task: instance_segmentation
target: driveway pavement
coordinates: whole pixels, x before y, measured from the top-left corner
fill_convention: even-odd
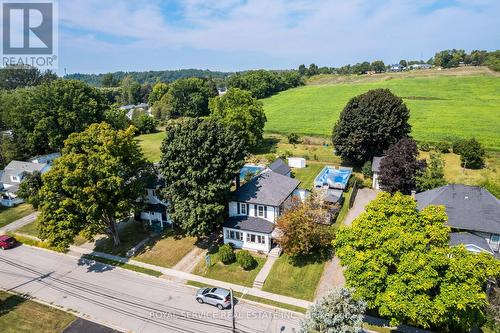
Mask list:
[[[137,332],[231,332],[231,310],[220,311],[208,305],[199,305],[194,298],[195,290],[187,286],[171,281],[156,278],[75,257],[25,246],[21,246],[2,252],[0,259],[0,288],[21,293],[26,293],[38,299],[78,312],[88,319],[126,331]],[[235,307],[237,332],[291,332],[298,331],[300,315],[241,301]]]
[[[353,207],[349,211],[344,221],[344,225],[350,226],[355,219],[363,212],[367,204],[375,198],[378,192],[375,190],[368,188],[364,188],[358,190],[354,203]]]

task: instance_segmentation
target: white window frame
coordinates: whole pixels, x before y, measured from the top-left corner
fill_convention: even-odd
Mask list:
[[[240,207],[240,214],[243,215],[247,215],[247,204],[245,203],[239,203]]]
[[[242,232],[229,229],[227,229],[226,232],[226,239],[234,240],[239,241],[243,241],[243,234]]]
[[[266,244],[266,238],[265,236],[251,233],[247,233],[246,241],[249,243],[259,244],[263,245]],[[253,241],[252,239],[253,237]]]
[[[257,208],[257,216],[259,217],[263,217],[265,216],[265,212],[266,206],[264,206],[258,205]],[[261,212],[261,208],[262,210],[262,215]]]

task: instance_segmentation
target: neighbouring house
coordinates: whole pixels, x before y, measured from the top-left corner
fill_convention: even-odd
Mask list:
[[[288,164],[283,161],[283,160],[278,158],[268,166],[269,170],[273,171],[284,176],[291,177],[291,169]]]
[[[432,65],[424,63],[425,64],[414,64],[409,66],[409,69],[414,70],[432,69]]]
[[[457,184],[451,184],[416,194],[415,197],[419,211],[430,205],[444,205],[448,218],[447,224],[453,231],[450,235],[450,245],[455,245],[462,244],[471,252],[482,252],[494,253],[496,257],[500,258],[500,201],[487,190],[481,187]]]
[[[290,206],[295,198],[295,192],[299,184],[299,181],[270,170],[267,170],[256,176],[233,192],[229,206],[229,218],[223,225],[223,233],[224,243],[231,243],[237,248],[241,248],[265,253],[269,253],[276,245],[274,239],[276,236],[273,232],[279,216]]]
[[[379,181],[380,169],[380,163],[383,158],[384,157],[373,157],[372,164],[372,188],[378,190],[380,189]]]
[[[406,68],[403,66],[399,64],[392,64],[394,65],[390,65],[389,70],[391,72],[400,72],[405,70]]]
[[[29,162],[41,164],[45,163],[46,164],[52,165],[53,161],[58,158],[61,157],[61,153],[57,152],[53,153],[37,156],[30,159]]]
[[[152,116],[152,111],[148,104],[146,103],[139,103],[141,104],[133,105],[129,105],[121,106],[120,109],[123,110],[127,110],[126,117],[130,120],[132,120],[134,112],[137,110],[137,111],[141,111],[145,112],[150,116]]]
[[[147,185],[145,195],[145,200],[143,209],[139,213],[139,219],[148,225],[149,225],[152,230],[159,232],[167,227],[171,227],[173,223],[168,214],[168,203],[159,198],[159,192],[165,185],[164,179],[158,176],[153,178]]]
[[[46,172],[50,169],[50,165],[46,163],[37,163],[12,160],[5,168],[1,174],[0,185],[0,205],[10,207],[14,206],[23,202],[24,200],[16,195],[17,192],[21,183],[27,174],[31,174],[35,171],[40,171],[42,174]]]

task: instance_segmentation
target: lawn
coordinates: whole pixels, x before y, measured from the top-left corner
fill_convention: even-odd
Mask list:
[[[264,284],[263,289],[265,291],[311,301],[314,299],[316,287],[321,277],[326,262],[307,263],[302,265],[295,265],[291,263],[289,258],[287,255],[283,254],[274,264],[269,275]]]
[[[288,90],[263,100],[267,120],[265,131],[279,133],[295,133],[315,136],[330,137],[333,126],[342,110],[350,98],[374,88],[389,88],[397,95],[402,97],[411,111],[410,122],[412,126],[412,135],[418,140],[436,141],[447,140],[457,137],[466,138],[475,137],[487,147],[491,149],[500,150],[499,126],[500,122],[500,77],[488,75],[464,76],[440,76],[397,78],[389,79],[383,75],[370,82],[356,82],[320,85],[310,85]]]
[[[77,318],[69,313],[31,301],[27,300],[20,296],[0,291],[0,325],[2,332],[11,333],[29,333],[33,332],[42,333],[57,333],[61,332],[71,323]]]
[[[38,229],[39,231],[38,225],[38,221],[36,220],[16,230],[16,232],[33,236],[38,237]]]
[[[314,180],[316,177],[324,167],[327,163],[308,161],[306,168],[296,169],[292,169],[292,174],[293,178],[295,178],[300,181],[299,188],[311,190],[314,184]]]
[[[158,162],[161,156],[160,149],[162,141],[165,136],[165,131],[160,131],[156,133],[141,135],[137,137],[140,146],[143,152],[149,161],[154,162]]]
[[[97,241],[94,250],[99,252],[103,252],[115,255],[126,256],[127,251],[149,236],[149,235],[139,223],[129,223],[122,228],[119,233],[121,244],[115,248],[112,239],[106,237]]]
[[[241,268],[237,262],[226,265],[221,262],[220,261],[217,253],[211,253],[211,265],[208,269],[206,265],[204,258],[197,264],[192,273],[213,279],[250,287],[253,287],[253,282],[258,273],[262,268],[266,259],[252,253],[257,262],[257,266],[248,271]]]
[[[172,232],[169,232],[154,240],[145,247],[134,259],[140,261],[151,264],[169,268],[174,266],[178,262],[194,248],[197,240],[195,237],[189,237],[177,235]]]
[[[32,206],[28,204],[24,203],[13,207],[6,207],[0,206],[0,227],[2,227],[34,212],[34,210]]]
[[[163,275],[161,272],[142,267],[121,262],[92,255],[88,254],[81,256],[84,258],[90,260],[113,266],[116,266],[125,269],[141,273],[149,275],[156,277],[159,277]]]

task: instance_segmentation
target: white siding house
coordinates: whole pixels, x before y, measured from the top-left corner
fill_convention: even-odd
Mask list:
[[[149,226],[157,231],[161,231],[167,227],[172,227],[172,221],[168,215],[168,203],[160,199],[159,195],[159,191],[165,186],[164,180],[160,178],[156,178],[148,184],[145,195],[144,207],[139,214],[140,219],[149,225]]]
[[[0,205],[10,207],[14,206],[23,202],[23,199],[17,196],[17,192],[21,183],[25,179],[26,174],[30,174],[36,171],[43,173],[47,172],[50,168],[50,164],[20,161],[12,160],[5,168],[1,174],[0,185]]]
[[[298,181],[287,176],[268,170],[255,177],[234,192],[232,198],[229,204],[229,217],[223,226],[223,231],[224,243],[232,243],[236,248],[240,248],[267,253],[274,247],[273,234],[277,220],[284,210],[292,204],[294,193],[299,183]]]

